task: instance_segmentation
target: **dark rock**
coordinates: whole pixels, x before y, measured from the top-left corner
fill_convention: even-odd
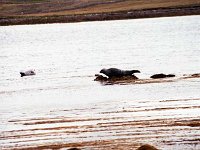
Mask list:
[[[95,77],[94,81],[107,82],[123,81],[129,81],[136,80],[139,78],[134,75],[127,76],[117,77],[112,77],[108,78],[103,76],[99,74],[95,74],[96,78]]]
[[[200,77],[200,73],[196,73],[194,74],[190,75],[193,77]]]
[[[158,149],[151,145],[147,144],[143,145],[136,150],[158,150]]]
[[[168,74],[167,77],[175,77],[175,75],[173,74]]]
[[[130,75],[130,76],[116,77],[114,77],[108,78],[108,81],[121,81],[124,80],[122,81],[136,80],[139,78],[134,75]]]
[[[171,77],[175,77],[175,75],[173,74],[169,74],[167,75],[162,73],[160,74],[155,74],[150,77],[150,78],[155,79],[164,78]]]
[[[82,149],[76,148],[70,148],[67,150],[80,150]]]

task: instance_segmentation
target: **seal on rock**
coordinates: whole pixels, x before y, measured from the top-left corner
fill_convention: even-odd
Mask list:
[[[109,78],[116,77],[118,77],[131,76],[135,73],[140,73],[140,71],[138,70],[123,70],[115,68],[111,68],[107,69],[103,69],[99,72],[102,73],[109,77]]]
[[[155,79],[163,78],[170,77],[175,77],[175,75],[173,74],[169,74],[167,75],[162,73],[160,74],[155,74],[150,77],[150,78]]]
[[[21,77],[26,76],[36,75],[35,71],[33,70],[26,70],[28,71],[20,72],[21,76]]]

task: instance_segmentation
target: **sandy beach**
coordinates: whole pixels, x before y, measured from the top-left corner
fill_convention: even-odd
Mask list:
[[[200,120],[198,114],[194,115],[193,113],[199,111],[200,106],[194,104],[200,100],[200,99],[175,99],[173,100],[157,100],[153,102],[149,101],[134,101],[134,103],[130,103],[125,101],[119,101],[123,106],[115,107],[118,102],[106,103],[102,103],[96,106],[77,109],[55,110],[49,113],[56,114],[61,114],[66,116],[39,118],[34,118],[30,117],[26,119],[14,120],[10,120],[9,123],[24,128],[3,132],[1,135],[1,140],[9,139],[11,141],[8,147],[4,145],[4,149],[26,149],[30,150],[35,149],[58,149],[76,147],[83,149],[92,149],[96,150],[113,149],[123,150],[125,149],[134,150],[144,144],[152,144],[159,149],[169,149],[173,148],[180,149],[181,145],[185,149],[190,149],[191,144],[193,149],[199,149],[199,134]],[[70,142],[64,142],[65,140],[75,138]],[[171,116],[170,111],[177,115]],[[40,138],[44,142],[45,140],[45,144],[40,142]],[[88,114],[88,111],[92,111],[92,114]],[[63,142],[59,141],[62,136]],[[22,143],[25,138],[26,144]],[[177,113],[182,111],[182,114]],[[52,140],[53,142],[47,143]]]

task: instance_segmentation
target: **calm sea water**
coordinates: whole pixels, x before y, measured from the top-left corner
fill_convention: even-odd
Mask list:
[[[200,16],[181,17],[129,20],[117,21],[56,24],[34,25],[11,26],[0,27],[0,123],[0,132],[10,131],[24,126],[7,123],[11,120],[28,118],[33,117],[59,116],[65,114],[59,113],[50,114],[52,111],[76,108],[82,108],[99,105],[106,102],[101,108],[102,111],[110,108],[110,103],[115,108],[124,107],[124,101],[129,104],[134,104],[135,101],[150,101],[156,108],[158,104],[153,102],[157,100],[192,99],[200,98],[200,79],[193,79],[169,83],[165,83],[133,85],[110,85],[106,86],[94,81],[94,74],[98,73],[102,68],[106,68],[115,67],[123,69],[137,69],[142,72],[136,75],[140,78],[149,78],[151,74],[160,73],[172,73],[178,76],[185,74],[200,73]],[[21,78],[19,72],[27,69],[35,69],[37,75]],[[198,108],[190,111],[179,114],[184,117],[199,117],[200,112]],[[2,138],[1,145],[12,145],[10,141]],[[191,101],[189,105],[200,106],[200,101]],[[92,110],[87,110],[84,114],[92,114]],[[181,101],[178,105],[184,104]]]

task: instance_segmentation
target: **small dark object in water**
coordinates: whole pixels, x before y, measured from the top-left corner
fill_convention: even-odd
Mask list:
[[[20,71],[21,77],[26,76],[36,75],[35,71],[33,70],[27,70],[29,71],[21,72]]]
[[[136,150],[158,150],[158,149],[151,145],[147,144],[143,145]]]
[[[200,77],[200,73],[196,73],[194,74],[190,75],[193,77]]]
[[[107,69],[103,69],[99,72],[102,73],[109,77],[110,78],[115,77],[119,77],[130,76],[134,74],[135,73],[140,73],[140,71],[138,70],[122,70],[115,68],[111,68]]]
[[[167,75],[162,73],[160,74],[156,74],[151,76],[150,78],[156,79],[170,77],[175,77],[175,75],[173,74],[169,74]]]
[[[76,148],[70,148],[67,150],[80,150],[82,149]]]
[[[173,74],[168,74],[167,77],[175,77],[175,75]]]

